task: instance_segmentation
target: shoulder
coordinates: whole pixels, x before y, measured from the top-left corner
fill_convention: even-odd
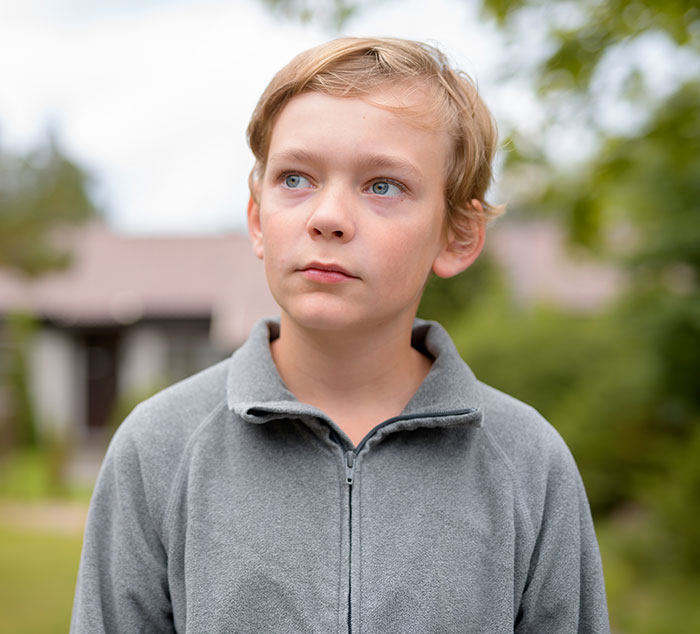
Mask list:
[[[552,425],[533,407],[513,397],[481,382],[480,388],[484,418],[484,426],[493,438],[510,458],[518,463],[525,459],[529,461],[532,457],[559,459],[569,459],[571,455],[562,437]]]
[[[484,420],[484,437],[497,459],[512,479],[535,530],[547,508],[551,504],[578,506],[582,489],[580,476],[572,454],[562,437],[552,425],[532,407],[492,387],[481,384]]]
[[[113,471],[126,488],[139,487],[150,501],[154,515],[162,515],[179,467],[186,455],[188,447],[206,425],[226,414],[226,378],[229,360],[225,360],[160,392],[138,405],[118,428],[111,442],[102,468],[103,472]]]
[[[144,449],[151,447],[154,451],[174,450],[179,446],[186,445],[188,440],[211,415],[225,405],[226,387],[227,359],[165,389],[139,404],[125,420],[115,434],[114,442],[118,443],[130,441],[135,442]]]

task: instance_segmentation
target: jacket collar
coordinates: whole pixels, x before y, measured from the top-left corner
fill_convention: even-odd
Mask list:
[[[279,318],[270,318],[257,321],[247,341],[230,357],[227,380],[227,401],[229,409],[248,422],[263,423],[272,420],[292,417],[303,420],[319,419],[330,420],[320,409],[301,402],[286,388],[272,359],[269,342],[279,335]],[[417,348],[427,352],[435,358],[429,373],[402,413],[402,417],[418,419],[434,419],[433,426],[442,426],[468,422],[473,426],[480,426],[482,417],[477,410],[481,410],[481,398],[479,384],[469,367],[463,362],[445,329],[436,322],[415,319],[411,343]],[[454,415],[436,417],[439,412]]]

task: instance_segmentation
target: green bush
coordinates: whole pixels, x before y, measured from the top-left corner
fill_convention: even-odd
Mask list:
[[[56,469],[65,467],[62,458],[56,458],[51,451],[43,448],[26,448],[12,451],[0,461],[0,499],[7,499],[27,501],[38,501],[53,498],[81,500],[88,501],[91,494],[91,488],[75,486],[64,480],[56,480]],[[56,466],[56,460],[60,460],[60,465]]]

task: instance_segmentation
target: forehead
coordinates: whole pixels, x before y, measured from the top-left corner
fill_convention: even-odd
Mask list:
[[[420,86],[401,85],[381,88],[359,97],[339,97],[316,92],[308,92],[294,97],[287,103],[278,117],[273,128],[268,149],[268,161],[275,161],[279,156],[318,154],[331,158],[345,155],[374,157],[374,163],[382,161],[377,157],[391,157],[425,166],[428,162],[442,169],[446,166],[449,144],[449,136],[432,115],[432,105],[429,92]]]

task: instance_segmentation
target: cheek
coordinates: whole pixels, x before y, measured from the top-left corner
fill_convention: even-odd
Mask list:
[[[263,260],[270,284],[274,283],[274,279],[279,278],[288,273],[297,262],[298,243],[291,227],[286,227],[279,222],[270,223],[263,230],[262,250],[264,255]]]
[[[391,245],[387,245],[382,255],[386,264],[386,271],[394,281],[395,288],[411,286],[422,287],[430,273],[433,262],[437,256],[440,248],[440,238],[430,225],[422,227],[396,231],[392,237]]]
[[[285,252],[285,237],[289,233],[276,217],[271,217],[265,213],[261,219],[262,245],[266,259],[279,259],[280,255]]]

